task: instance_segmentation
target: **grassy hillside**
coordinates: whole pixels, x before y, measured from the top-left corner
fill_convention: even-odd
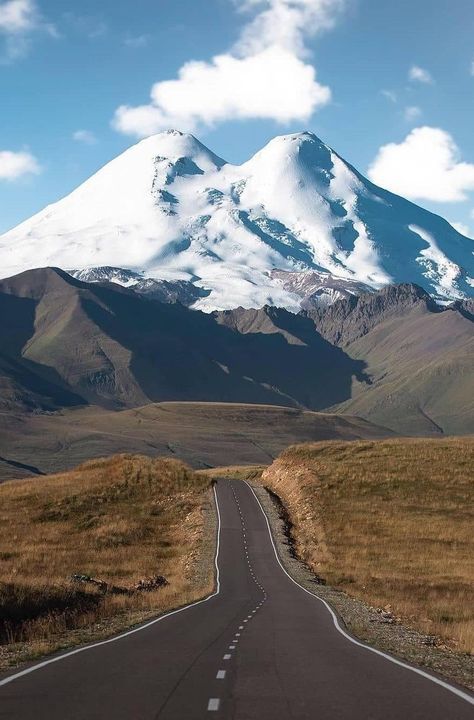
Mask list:
[[[94,407],[67,410],[52,414],[26,414],[0,413],[0,481],[17,477],[24,477],[31,473],[50,473],[63,471],[91,458],[123,452],[179,458],[194,467],[201,468],[232,463],[247,464],[269,464],[280,452],[291,444],[326,439],[352,439],[385,437],[392,433],[359,418],[318,413],[283,407],[226,403],[158,403],[131,410],[116,412]]]
[[[370,386],[355,381],[351,397],[339,406],[339,411],[367,418],[372,422],[390,427],[397,433],[420,435],[473,433],[474,410],[474,323],[456,311],[430,312],[422,305],[417,305],[402,317],[387,319],[362,337],[344,346],[347,353],[355,359],[366,362],[366,370],[372,381]]]
[[[299,556],[327,583],[363,600],[373,606],[385,607],[396,617],[430,635],[439,637],[457,651],[474,652],[474,610],[472,602],[474,563],[473,509],[474,505],[474,438],[453,438],[436,440],[397,440],[345,442],[326,442],[289,447],[263,474],[263,483],[279,495],[288,510],[293,524],[292,533]]]
[[[204,532],[204,524],[213,525],[208,481],[177,461],[166,459],[153,460],[142,456],[119,455],[111,458],[91,461],[68,473],[31,480],[14,481],[0,485],[1,531],[0,543],[0,662],[18,660],[17,652],[22,644],[20,657],[110,633],[124,626],[206,594],[213,585],[213,532]]]

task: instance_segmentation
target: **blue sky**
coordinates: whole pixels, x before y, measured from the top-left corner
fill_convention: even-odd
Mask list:
[[[456,222],[474,237],[474,3],[470,0],[398,0],[394,2],[371,0],[137,0],[0,0],[0,233],[66,194],[138,138],[169,125],[192,131],[215,152],[231,162],[242,162],[275,135],[309,128],[371,179]],[[185,63],[200,61],[193,70]]]

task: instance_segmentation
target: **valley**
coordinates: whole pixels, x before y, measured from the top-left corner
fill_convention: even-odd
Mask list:
[[[282,308],[238,309],[208,314],[173,303],[164,303],[113,283],[84,283],[55,268],[30,271],[0,282],[0,458],[0,477],[22,476],[21,463],[44,472],[59,471],[90,458],[120,451],[173,455],[197,467],[247,462],[266,462],[290,443],[315,440],[398,435],[435,435],[474,433],[474,321],[467,300],[442,309],[421,287],[405,284],[337,301],[328,307],[291,313]]]
[[[474,134],[473,53],[474,1],[418,0],[414,3],[361,0],[204,0],[117,2],[0,0],[0,599],[0,720],[351,720],[474,720]]]
[[[164,402],[122,411],[112,411],[96,407],[68,409],[52,413],[28,413],[0,412],[0,481],[63,471],[93,458],[121,453],[139,453],[155,457],[179,458],[197,469],[231,464],[267,464],[290,444],[318,439],[352,439],[385,437],[392,435],[391,430],[380,428],[362,419],[275,406],[215,403],[188,403]]]

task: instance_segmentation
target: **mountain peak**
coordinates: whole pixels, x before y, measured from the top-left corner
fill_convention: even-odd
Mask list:
[[[178,130],[170,129],[150,136],[140,141],[126,151],[118,158],[126,156],[129,154],[139,154],[143,153],[145,156],[158,157],[162,157],[171,160],[175,160],[181,158],[188,158],[201,161],[205,169],[219,168],[226,164],[224,160],[216,155],[194,136],[192,134],[184,133]]]
[[[267,145],[274,143],[277,144],[302,143],[307,142],[328,147],[313,131],[303,130],[303,131],[275,136]]]
[[[249,162],[266,160],[275,163],[284,163],[293,160],[298,161],[310,166],[324,167],[328,169],[332,166],[332,149],[314,134],[308,131],[304,131],[297,133],[277,136],[268,142],[261,150],[257,152]]]
[[[347,297],[395,283],[415,283],[442,301],[474,297],[474,260],[471,241],[460,235],[442,219],[369,182],[318,137],[309,131],[277,136],[243,165],[227,164],[192,135],[170,129],[139,142],[106,165],[71,194],[0,238],[0,269],[7,276],[35,267],[56,265],[65,269],[103,268],[124,269],[147,279],[193,284],[196,307],[207,312],[238,307],[255,308],[273,304],[297,313],[307,297],[305,288],[312,287],[312,304],[327,304],[342,296]]]

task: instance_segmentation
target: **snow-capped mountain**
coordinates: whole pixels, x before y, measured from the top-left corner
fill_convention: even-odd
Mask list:
[[[281,305],[295,312],[309,296],[315,304],[393,283],[415,282],[442,301],[474,296],[474,243],[439,217],[369,182],[313,133],[303,133],[277,137],[243,165],[235,166],[219,158],[192,136],[170,130],[142,141],[112,161],[67,197],[0,237],[0,274],[5,277],[33,267],[54,266],[76,271],[86,268],[89,278],[117,281],[140,290],[147,278],[191,285],[196,289],[194,307],[204,310]]]

